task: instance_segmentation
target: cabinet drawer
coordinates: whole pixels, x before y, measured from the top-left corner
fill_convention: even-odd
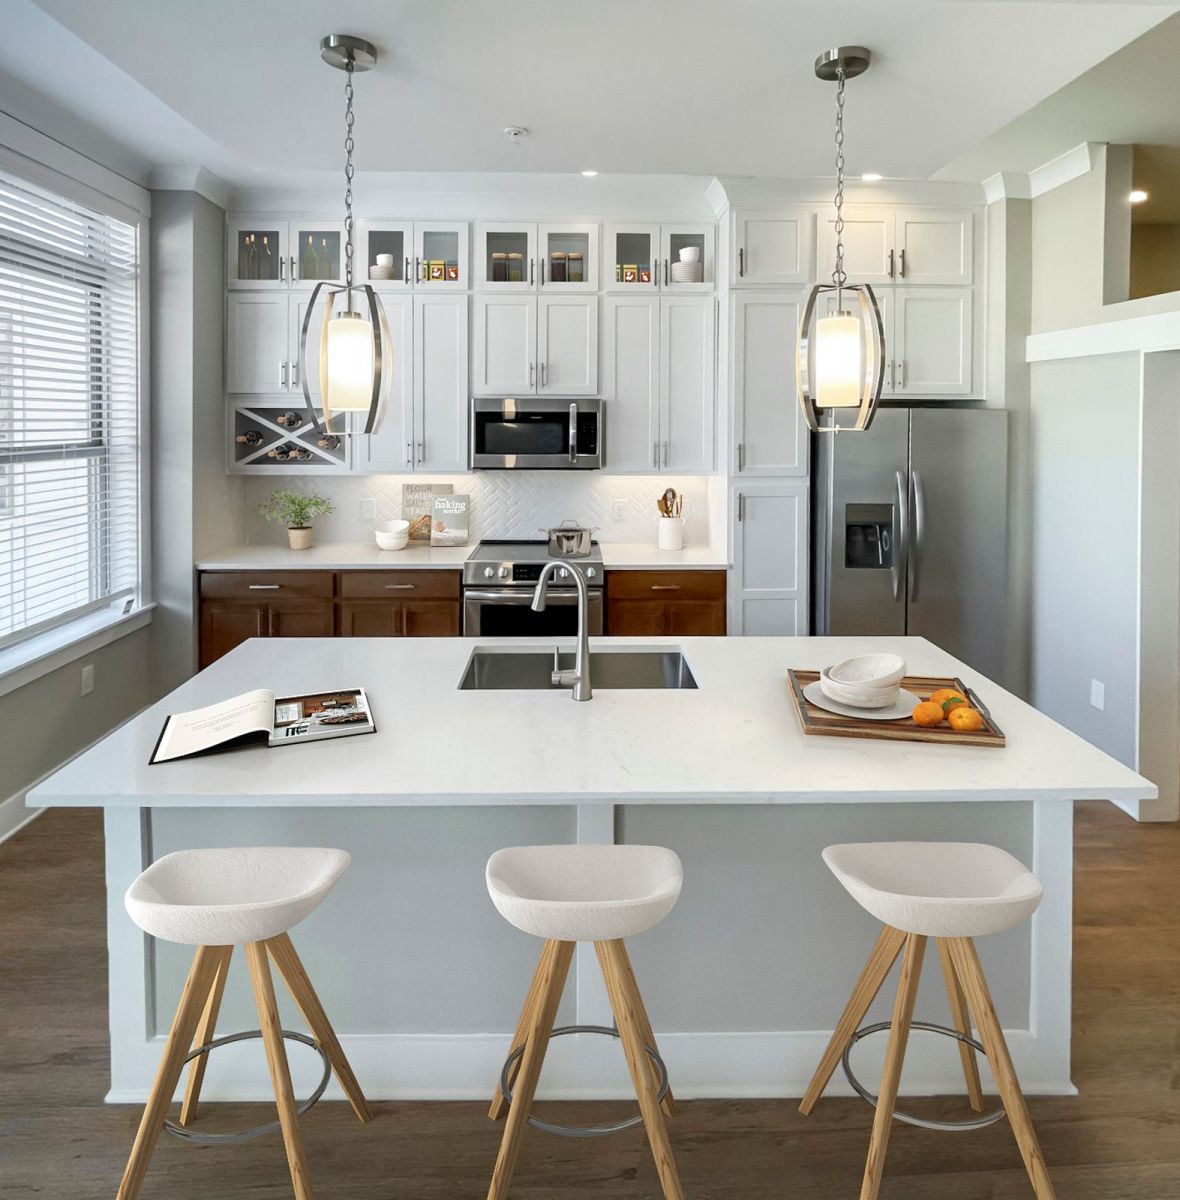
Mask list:
[[[340,576],[340,598],[396,599],[410,600],[425,599],[458,599],[460,592],[460,570],[428,570],[413,569],[409,570],[365,570],[342,572]]]
[[[274,601],[289,598],[331,598],[333,594],[333,573],[329,571],[296,570],[280,572],[267,571],[249,572],[200,572],[200,593],[202,597],[225,599],[236,598],[263,601]]]
[[[661,600],[672,603],[683,600],[724,600],[726,593],[726,572],[719,570],[683,570],[679,571],[607,571],[607,594],[609,599],[630,599]]]

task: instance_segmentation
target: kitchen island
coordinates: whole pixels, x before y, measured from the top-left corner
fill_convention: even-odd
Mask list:
[[[656,646],[682,650],[698,687],[680,690],[597,690],[589,703],[574,703],[564,690],[484,691],[458,688],[473,650],[486,639],[251,639],[34,789],[28,804],[105,807],[113,1101],[140,1101],[145,1097],[189,958],[188,948],[147,940],[124,913],[122,893],[154,858],[183,847],[275,844],[339,846],[354,862],[330,900],[293,934],[370,1097],[464,1098],[491,1093],[539,944],[503,923],[485,893],[482,868],[490,852],[509,844],[612,841],[667,844],[685,863],[685,891],[671,917],[631,946],[635,966],[679,1096],[800,1096],[878,929],[821,865],[820,850],[830,842],[915,839],[989,841],[1017,854],[1042,879],[1046,896],[1033,921],[979,946],[1026,1092],[1069,1093],[1072,801],[1151,798],[1155,786],[922,639],[776,638],[594,639],[607,653]],[[913,674],[957,676],[977,692],[1009,739],[1005,749],[804,737],[792,706],[785,673],[884,648],[901,653]],[[295,694],[359,685],[369,690],[378,734],[268,750],[255,747],[153,767],[147,763],[165,717],[259,687]],[[627,1096],[630,1089],[617,1047],[603,1039],[570,1036],[553,1043],[539,1094],[565,1097]],[[907,1061],[906,1092],[958,1092],[958,1054],[942,1040],[915,1033]],[[267,1098],[270,1085],[258,1060],[232,1046],[210,1063],[208,1097]],[[609,1023],[607,1002],[590,947],[581,947],[558,1022]],[[231,972],[220,1028],[251,1028],[255,1022],[244,971]],[[945,1020],[941,981],[928,971],[917,1004],[922,1019]],[[884,1039],[868,1039],[855,1052],[866,1079],[877,1069]],[[296,1088],[314,1086],[315,1061],[294,1051]]]

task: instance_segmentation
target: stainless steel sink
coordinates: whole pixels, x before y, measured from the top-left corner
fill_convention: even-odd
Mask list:
[[[574,653],[478,647],[473,652],[459,685],[460,690],[541,690],[568,691],[567,687],[552,682],[552,673],[558,669],[571,669],[574,664]],[[590,655],[590,673],[594,689],[697,689],[697,683],[682,653],[674,649],[627,651],[592,651]]]

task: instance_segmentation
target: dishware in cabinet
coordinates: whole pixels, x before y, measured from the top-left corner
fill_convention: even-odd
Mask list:
[[[669,292],[712,292],[715,280],[715,227],[711,224],[662,225],[660,242],[662,266],[661,288]]]
[[[356,274],[357,281],[368,283],[381,292],[412,287],[414,282],[413,266],[415,253],[412,223],[393,220],[374,219],[358,222],[358,244],[356,254],[357,269]]]
[[[469,288],[469,227],[467,222],[414,222],[414,287],[434,291],[461,291]]]
[[[712,292],[715,278],[714,227],[710,224],[649,225],[645,224],[613,224],[606,227],[606,275],[603,288],[608,291],[639,292],[660,290],[672,292]]]

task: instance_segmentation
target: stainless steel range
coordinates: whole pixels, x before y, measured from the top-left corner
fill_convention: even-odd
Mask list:
[[[579,570],[587,585],[589,635],[602,635],[604,620],[604,573],[600,548],[594,542],[588,555],[577,558],[557,558],[549,554],[547,542],[486,540],[479,543],[465,562],[463,576],[464,635],[469,636],[575,636],[578,629],[577,591],[570,571]],[[559,564],[548,588],[545,610],[536,613],[531,607],[535,587],[545,565],[556,560]]]

